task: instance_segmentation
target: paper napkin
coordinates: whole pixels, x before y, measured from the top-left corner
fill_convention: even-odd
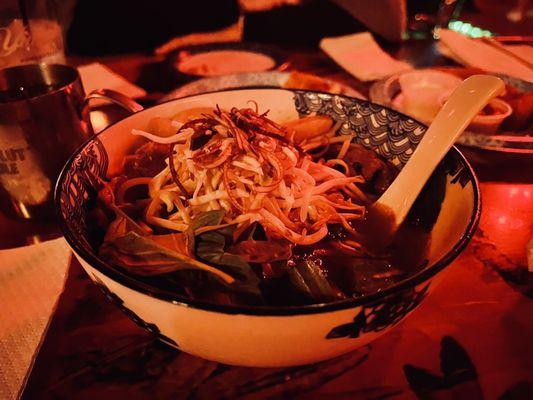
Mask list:
[[[440,38],[439,51],[444,55],[453,59],[457,62],[466,66],[478,68],[488,72],[504,74],[528,81],[533,82],[533,70],[517,60],[512,56],[496,48],[477,39],[472,39],[466,36],[451,30],[443,29],[439,31]],[[522,58],[529,58],[533,57],[533,51],[531,46],[505,46],[506,49],[517,54]]]
[[[16,399],[23,383],[50,319],[59,296],[63,289],[70,258],[70,251],[67,244],[63,238],[54,240],[30,246],[0,251],[0,303],[1,307],[0,322],[0,398],[5,400]]]
[[[369,81],[381,79],[396,73],[412,69],[410,64],[396,60],[380,48],[369,32],[365,32],[344,36],[321,39],[320,48],[338,64],[348,72],[361,81]]]
[[[146,91],[138,86],[133,84],[100,63],[93,63],[77,67],[81,77],[86,94],[96,89],[105,88],[115,90],[131,98],[138,98],[146,96]]]

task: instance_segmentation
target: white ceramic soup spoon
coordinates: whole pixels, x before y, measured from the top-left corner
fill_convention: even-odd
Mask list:
[[[436,167],[446,154],[456,140],[475,117],[491,99],[504,93],[505,85],[502,80],[494,76],[482,75],[475,75],[466,79],[452,94],[438,113],[407,163],[383,195],[369,208],[367,216],[368,231],[379,232],[379,243],[387,244],[404,220],[421,190],[430,177]],[[379,227],[376,231],[372,227]],[[384,229],[385,225],[389,229]]]

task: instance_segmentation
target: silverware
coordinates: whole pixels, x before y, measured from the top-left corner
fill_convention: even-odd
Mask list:
[[[529,62],[528,60],[513,52],[500,43],[501,42],[490,37],[484,37],[480,39],[484,43],[491,46],[501,52],[513,58],[517,61],[529,68],[533,70],[533,63]]]
[[[515,35],[507,36],[501,35],[503,36],[492,36],[491,38],[495,41],[505,43],[526,44],[533,44],[533,36],[525,36]]]

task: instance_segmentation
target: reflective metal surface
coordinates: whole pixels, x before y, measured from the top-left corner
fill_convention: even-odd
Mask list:
[[[90,124],[83,119],[84,92],[78,72],[73,68],[61,65],[32,64],[0,70],[0,211],[11,217],[20,217],[26,219],[37,217],[53,217],[53,210],[51,203],[55,181],[64,163],[74,150],[91,135]]]

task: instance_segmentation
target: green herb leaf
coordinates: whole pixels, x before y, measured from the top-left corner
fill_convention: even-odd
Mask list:
[[[259,287],[259,279],[249,264],[244,259],[237,255],[231,254],[225,251],[226,243],[226,236],[219,230],[204,233],[196,237],[196,256],[202,260],[208,262],[237,279],[236,284],[236,289],[240,289],[249,292],[260,294]]]
[[[225,210],[212,210],[201,213],[192,220],[191,221],[188,229],[193,232],[197,229],[205,226],[209,226],[220,225],[225,214]]]
[[[105,235],[104,240],[105,242],[113,240],[119,237],[123,236],[129,232],[134,232],[141,236],[146,235],[146,232],[141,228],[130,218],[124,213],[121,214],[117,213],[115,219],[110,223]]]
[[[258,226],[258,222],[252,222],[254,223],[250,223],[246,224],[246,223],[240,227],[235,229],[232,234],[233,242],[237,243],[242,240],[249,240],[253,239],[254,236]]]
[[[296,289],[316,301],[329,301],[341,299],[345,297],[340,291],[333,287],[317,264],[310,260],[297,263],[295,266],[287,268],[290,281],[295,288]]]
[[[134,274],[146,276],[158,275],[172,272],[180,270],[195,269],[200,269],[213,273],[222,279],[227,283],[231,283],[235,280],[231,276],[213,267],[200,262],[186,255],[160,245],[151,239],[146,237],[141,236],[134,232],[128,232],[123,236],[115,238],[104,243],[101,247],[99,252],[101,256],[113,263],[126,269]]]
[[[286,260],[290,259],[292,255],[291,246],[286,240],[270,240],[266,241],[248,240],[242,240],[231,247],[228,251],[232,254],[238,255],[248,262],[257,263],[262,263]]]
[[[202,270],[180,270],[165,276],[165,283],[169,289],[178,292],[181,290],[185,295],[195,299],[214,302],[220,304],[234,304],[233,298],[234,290],[232,290],[232,285],[229,285],[214,274],[208,273]]]
[[[190,221],[188,229],[184,232],[187,236],[188,246],[188,254],[194,254],[195,244],[195,236],[194,231],[199,228],[206,226],[220,225],[224,216],[225,212],[224,210],[211,210],[199,214],[193,219]]]
[[[188,252],[189,245],[188,243],[189,237],[184,233],[170,233],[172,234],[156,235],[151,235],[147,237],[152,240],[159,245],[176,252],[189,256],[193,253]]]

